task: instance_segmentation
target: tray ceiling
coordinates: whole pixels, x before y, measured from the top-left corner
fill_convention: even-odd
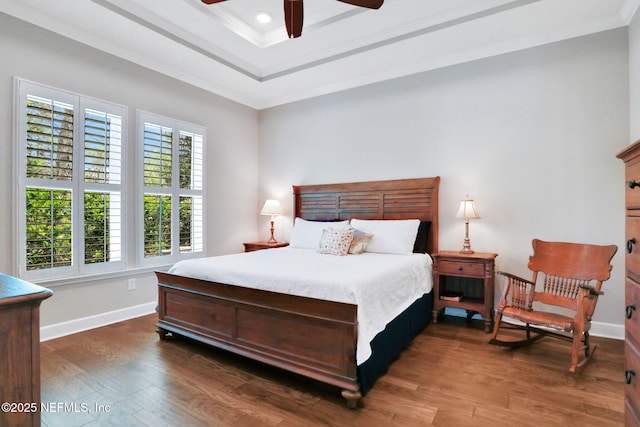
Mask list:
[[[206,90],[258,109],[266,108],[363,85],[627,25],[638,6],[640,0],[386,0],[380,10],[363,9],[333,0],[305,0],[304,27],[301,38],[288,39],[284,25],[282,0],[231,0],[213,5],[205,5],[199,0],[21,0],[0,2],[0,11]],[[268,24],[256,20],[257,13],[267,13],[272,19]]]

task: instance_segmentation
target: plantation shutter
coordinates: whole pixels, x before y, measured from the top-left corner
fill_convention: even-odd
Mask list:
[[[73,205],[71,183],[73,177],[74,105],[33,95],[26,95],[26,137],[25,144],[27,185],[24,190],[26,210],[25,226],[26,246],[26,270],[35,270],[72,266],[72,209]],[[68,185],[59,181],[67,181]]]
[[[118,115],[108,113],[94,109],[86,108],[84,112],[84,176],[85,188],[83,201],[84,205],[84,260],[86,264],[92,264],[118,261],[122,260],[122,208],[121,200],[122,154],[122,118]]]
[[[144,123],[144,186],[149,187],[172,187],[172,144],[173,132],[172,128],[156,125],[149,123]]]
[[[152,114],[139,112],[141,127],[139,131],[142,136],[141,153],[143,170],[141,175],[142,193],[142,227],[141,239],[144,243],[142,257],[152,263],[161,262],[159,256],[168,260],[197,254],[204,251],[204,204],[203,200],[204,166],[204,143],[203,128]]]
[[[204,243],[204,226],[203,199],[201,193],[203,185],[203,136],[192,132],[180,131],[179,146],[180,192],[180,249],[180,253],[198,252],[203,251]]]
[[[16,148],[16,198],[20,214],[16,216],[16,232],[18,252],[17,274],[28,280],[55,279],[121,270],[125,267],[123,246],[124,210],[122,199],[124,184],[122,158],[126,107],[86,97],[24,80],[17,79],[16,101],[18,108]]]
[[[73,105],[30,95],[27,98],[27,137],[26,141],[27,163],[27,177],[47,179],[72,180],[73,166],[73,136],[74,116]]]

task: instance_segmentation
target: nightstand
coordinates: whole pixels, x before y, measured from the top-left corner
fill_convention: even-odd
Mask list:
[[[245,248],[245,252],[249,252],[266,249],[279,248],[288,246],[290,244],[287,242],[277,242],[273,243],[265,241],[260,241],[256,242],[247,242],[243,243]]]
[[[469,317],[474,313],[478,313],[483,317],[485,333],[491,332],[494,306],[494,291],[495,259],[498,254],[478,252],[470,254],[464,254],[454,251],[442,251],[433,255],[434,300],[433,305],[433,323],[437,323],[441,311],[446,307],[458,308],[466,310]]]

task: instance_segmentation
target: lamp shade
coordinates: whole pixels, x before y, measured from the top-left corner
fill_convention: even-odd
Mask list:
[[[269,199],[267,200],[266,200],[260,214],[263,215],[281,215],[283,212],[282,207],[279,201],[274,199]]]
[[[467,197],[467,199],[461,201],[459,207],[456,217],[460,218],[469,219],[479,219],[480,216],[476,207],[475,202]]]

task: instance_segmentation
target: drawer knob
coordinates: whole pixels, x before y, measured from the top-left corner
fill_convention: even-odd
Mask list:
[[[626,306],[625,311],[626,317],[627,319],[631,319],[634,311],[635,311],[636,307],[635,303],[630,305]]]
[[[633,246],[636,242],[636,239],[634,238],[630,238],[632,239],[627,240],[627,245],[626,243],[627,251],[630,255],[631,254],[633,250]]]
[[[627,385],[631,384],[633,378],[636,374],[635,370],[631,370],[633,369],[625,371],[625,382]]]
[[[463,267],[459,267],[458,270],[459,271],[463,271]]]
[[[634,180],[633,180],[628,183],[629,188],[634,189],[636,187],[640,186],[640,183],[639,183]]]

